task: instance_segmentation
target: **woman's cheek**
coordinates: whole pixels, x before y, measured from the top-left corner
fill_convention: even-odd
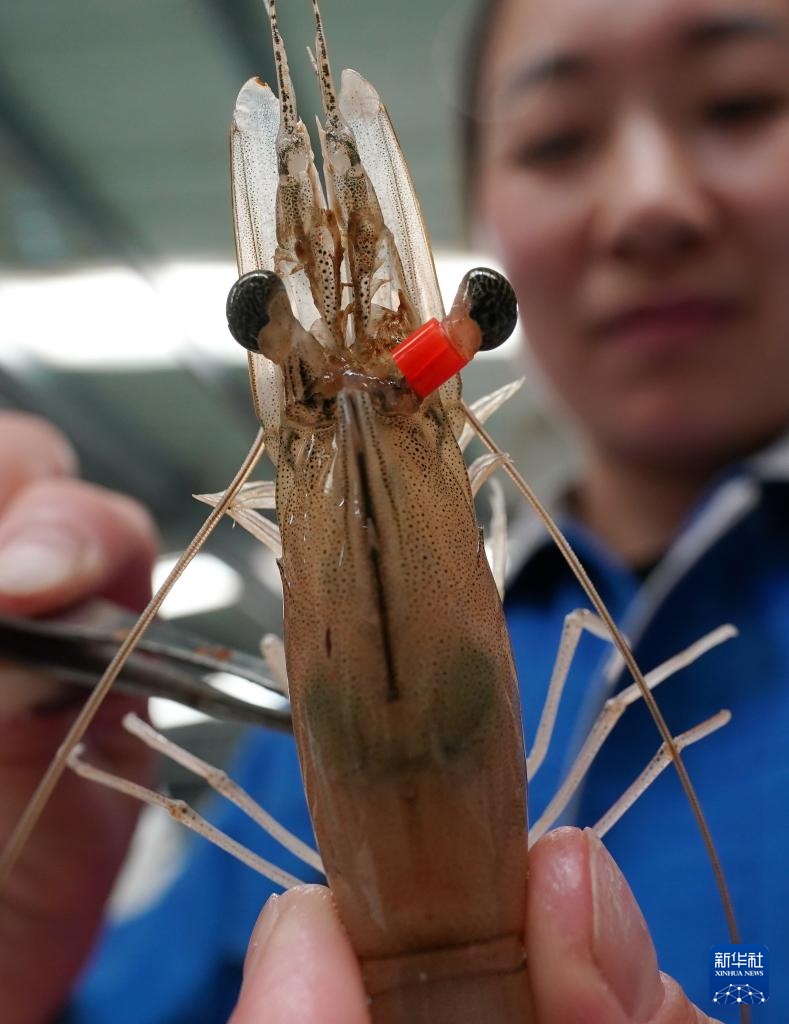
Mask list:
[[[765,183],[763,187],[754,192],[751,204],[754,210],[753,219],[767,257],[774,266],[779,265],[786,271],[789,265],[789,144],[782,165],[784,173],[779,176],[774,173]],[[789,296],[789,288],[785,288],[785,293]],[[777,171],[778,167],[772,167],[773,172]]]
[[[789,146],[789,137],[782,153],[774,155],[759,173],[752,174],[739,191],[739,198],[736,204],[740,222],[740,237],[743,250],[749,254],[751,280],[763,306],[765,321],[789,343],[789,225]],[[782,164],[775,163],[780,157]]]
[[[485,241],[504,268],[523,306],[546,291],[553,291],[563,276],[562,237],[556,220],[541,206],[540,197],[522,186],[517,188],[504,176],[497,191],[490,195],[482,211]]]
[[[749,239],[750,247],[755,251],[761,251],[784,262],[789,260],[789,173],[789,113],[770,136],[748,146],[744,144],[715,146],[703,151],[702,158],[706,167],[706,175],[710,190],[717,198],[721,207]]]

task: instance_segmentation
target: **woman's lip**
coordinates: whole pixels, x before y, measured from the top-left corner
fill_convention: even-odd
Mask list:
[[[708,329],[719,325],[730,316],[734,309],[734,304],[727,301],[697,297],[688,297],[636,306],[599,322],[596,333],[605,339],[658,346],[692,340]]]

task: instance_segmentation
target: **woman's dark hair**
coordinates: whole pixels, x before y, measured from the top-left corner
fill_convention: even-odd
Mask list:
[[[480,0],[471,18],[463,50],[462,79],[460,83],[461,107],[461,121],[460,126],[462,169],[461,183],[463,200],[466,208],[470,206],[473,176],[475,169],[475,146],[478,139],[478,115],[479,91],[482,65],[495,21],[503,0]]]

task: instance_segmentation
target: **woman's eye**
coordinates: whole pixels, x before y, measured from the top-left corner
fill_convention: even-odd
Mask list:
[[[785,106],[785,99],[778,94],[762,93],[756,94],[728,97],[709,103],[705,110],[706,117],[717,125],[734,127],[751,125],[768,118]]]
[[[569,162],[583,154],[589,143],[586,133],[579,131],[566,131],[529,141],[516,147],[513,154],[514,162],[520,165],[531,166],[539,166],[558,165]]]

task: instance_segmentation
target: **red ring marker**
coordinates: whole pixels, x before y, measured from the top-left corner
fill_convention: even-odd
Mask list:
[[[414,392],[421,398],[425,398],[463,368],[469,361],[454,348],[444,327],[434,318],[430,318],[425,324],[395,347],[391,353],[398,368]]]

